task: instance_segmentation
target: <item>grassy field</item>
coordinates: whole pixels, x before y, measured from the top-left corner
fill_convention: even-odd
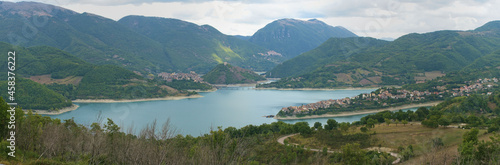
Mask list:
[[[370,133],[376,132],[371,137],[372,147],[382,147],[389,148],[393,151],[397,152],[397,148],[401,146],[406,148],[409,144],[413,146],[415,157],[404,163],[405,164],[424,164],[427,162],[443,162],[437,164],[443,164],[445,163],[450,164],[458,153],[457,149],[459,144],[462,142],[462,136],[467,130],[449,127],[429,128],[424,127],[418,123],[412,123],[404,125],[402,124],[392,124],[388,125],[384,124],[376,124],[375,127],[369,130]],[[321,144],[313,137],[304,137],[300,135],[289,138],[289,142],[305,146],[307,148],[322,148],[326,144]],[[431,140],[435,138],[441,138],[444,145],[438,149],[432,148]],[[480,130],[479,135],[479,139],[488,140],[490,135],[485,134],[486,130]],[[351,127],[347,133],[350,134],[360,132],[359,127]]]

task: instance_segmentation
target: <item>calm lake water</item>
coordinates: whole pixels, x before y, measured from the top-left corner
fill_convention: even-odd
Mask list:
[[[156,119],[160,126],[169,118],[173,126],[179,130],[178,134],[198,136],[209,132],[211,128],[216,128],[221,125],[224,128],[231,126],[238,128],[251,124],[258,125],[265,123],[271,123],[277,121],[276,119],[261,117],[267,115],[274,115],[283,107],[306,104],[328,99],[336,99],[355,96],[361,93],[366,93],[374,91],[370,89],[356,90],[307,91],[258,90],[251,87],[225,87],[214,92],[204,93],[199,93],[205,97],[199,98],[176,100],[153,101],[126,103],[78,103],[80,107],[76,110],[58,115],[50,116],[55,118],[66,119],[74,118],[77,123],[88,125],[96,121],[99,114],[105,119],[110,118],[117,124],[124,128],[128,128],[132,126],[137,131],[152,123]],[[334,117],[339,122],[350,122],[357,121],[362,117],[367,115],[356,115],[345,117]],[[301,121],[308,121],[312,127],[314,122],[318,121],[325,124],[328,118],[323,118],[319,119],[289,120],[284,122],[293,123]]]

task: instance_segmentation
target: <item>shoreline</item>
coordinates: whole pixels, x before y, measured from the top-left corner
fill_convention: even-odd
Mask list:
[[[237,84],[210,84],[216,87],[256,87],[256,85],[262,83],[269,82],[269,80],[260,80],[262,81],[258,81],[254,83]]]
[[[196,95],[186,96],[169,96],[160,98],[156,98],[138,99],[126,99],[122,100],[106,99],[80,99],[72,100],[72,102],[77,103],[118,103],[137,102],[150,101],[169,100],[177,100],[193,98],[200,98],[204,96],[197,94]]]
[[[30,110],[34,113],[32,114],[49,115],[57,115],[67,112],[71,111],[76,110],[79,106],[75,104],[72,104],[72,106],[63,108],[57,111],[58,110],[51,110],[53,111],[45,110]],[[29,111],[27,110],[23,110],[25,114]]]
[[[293,120],[308,119],[323,118],[338,117],[349,116],[365,114],[376,113],[389,110],[390,111],[394,111],[402,109],[407,109],[421,107],[425,107],[434,106],[444,101],[436,101],[434,102],[423,103],[415,104],[410,104],[393,107],[377,109],[367,110],[363,110],[351,112],[343,112],[336,114],[331,114],[315,115],[300,117],[293,116],[289,117],[283,117],[275,116],[274,119],[281,120]]]
[[[347,87],[329,88],[279,88],[274,87],[270,88],[254,88],[257,90],[285,90],[283,91],[292,90],[312,91],[319,90],[325,91],[336,90],[360,90],[371,89],[375,90],[380,88],[382,87]]]
[[[186,91],[193,92],[201,93],[208,92],[206,93],[210,92],[214,92],[217,91],[217,88],[214,87],[214,88],[207,90],[197,90],[199,89],[195,90],[188,90]]]

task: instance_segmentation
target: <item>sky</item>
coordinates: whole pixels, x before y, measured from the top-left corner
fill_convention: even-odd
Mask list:
[[[202,25],[208,24],[216,28],[223,33],[231,35],[239,35],[250,36],[265,25],[277,19],[290,18],[305,20],[315,18],[333,26],[342,26],[360,36],[367,36],[377,38],[396,38],[409,33],[422,33],[440,30],[472,30],[492,20],[500,20],[500,0],[465,0],[461,1],[451,0],[330,0],[210,0],[104,0],[32,0],[39,2],[60,6],[80,13],[85,12],[92,13],[116,20],[128,15],[139,15],[172,18],[180,19]]]

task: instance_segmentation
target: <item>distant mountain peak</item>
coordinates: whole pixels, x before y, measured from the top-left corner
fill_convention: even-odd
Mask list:
[[[72,14],[77,14],[77,12],[60,7],[52,5],[42,3],[34,2],[2,2],[4,1],[0,2],[0,11],[1,15],[20,15],[24,17],[41,16],[54,16],[58,12],[62,11],[71,13]]]
[[[496,21],[491,21],[487,23],[482,26],[475,29],[474,31],[500,31],[500,20],[494,20]]]
[[[249,41],[280,53],[284,55],[284,57],[291,58],[315,48],[327,40],[332,37],[338,38],[357,37],[357,35],[340,26],[334,27],[323,22],[317,19],[312,19],[305,21],[296,19],[287,18],[276,20],[268,24],[263,28],[258,30],[249,40]]]

